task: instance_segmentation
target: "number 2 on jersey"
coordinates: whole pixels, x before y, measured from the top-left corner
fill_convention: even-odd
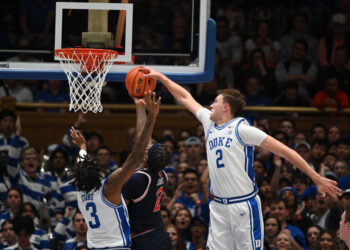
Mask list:
[[[90,227],[90,228],[94,229],[100,227],[100,222],[98,217],[96,213],[97,213],[96,207],[95,203],[91,202],[88,202],[86,205],[86,211],[89,211],[92,218],[88,223]]]
[[[157,197],[156,203],[154,208],[153,212],[155,212],[159,211],[161,206],[160,204],[162,195],[163,187],[160,187],[157,191],[156,193]]]
[[[220,163],[220,162],[223,158],[222,151],[223,150],[220,149],[216,150],[216,155],[218,156],[216,160],[217,168],[221,168],[225,167],[224,163]]]

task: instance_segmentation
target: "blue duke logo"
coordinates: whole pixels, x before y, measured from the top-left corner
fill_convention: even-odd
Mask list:
[[[214,138],[208,142],[210,149],[211,150],[217,147],[225,147],[230,148],[230,143],[232,140],[231,138],[221,137],[216,137],[218,138]]]

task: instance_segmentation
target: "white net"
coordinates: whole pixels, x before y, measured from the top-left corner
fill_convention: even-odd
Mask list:
[[[80,111],[86,114],[88,111],[96,113],[104,111],[101,102],[101,97],[102,87],[104,86],[105,78],[117,56],[117,51],[98,49],[83,49],[79,48],[77,49],[64,49],[56,50],[55,54],[59,59],[62,67],[68,79],[70,91],[70,101],[69,110],[75,112]]]

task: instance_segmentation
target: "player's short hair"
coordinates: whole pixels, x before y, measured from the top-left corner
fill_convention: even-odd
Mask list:
[[[170,161],[170,154],[165,146],[159,143],[156,143],[155,145],[154,143],[148,151],[148,160],[147,158],[148,167],[150,170],[157,171],[164,169],[169,163]]]
[[[99,164],[98,163],[96,158],[88,154],[84,155],[85,156],[80,156],[75,166],[71,169],[70,178],[73,180],[69,183],[76,187],[78,191],[82,191],[87,193],[93,190],[96,190],[100,188],[102,184],[101,181],[102,178],[106,172],[107,168]]]
[[[243,116],[243,111],[246,104],[245,98],[244,95],[238,90],[233,88],[231,89],[223,89],[218,91],[217,94],[223,96],[223,102],[229,104],[229,105],[231,109],[231,114],[234,118],[235,117]]]

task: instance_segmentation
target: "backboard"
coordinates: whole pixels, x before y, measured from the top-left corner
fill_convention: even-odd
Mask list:
[[[174,81],[181,83],[197,83],[210,81],[214,75],[216,32],[216,24],[210,17],[210,0],[172,0],[166,1],[156,0],[118,1],[94,0],[94,2],[90,1],[57,2],[54,10],[55,20],[52,37],[45,37],[45,42],[43,46],[33,43],[21,47],[21,39],[11,48],[0,48],[0,79],[56,79],[65,80],[66,77],[58,61],[54,56],[54,49],[74,47],[106,48],[117,50],[119,54],[117,61],[111,68],[106,80],[110,82],[124,81],[126,73],[136,65],[148,65],[165,74]]]

